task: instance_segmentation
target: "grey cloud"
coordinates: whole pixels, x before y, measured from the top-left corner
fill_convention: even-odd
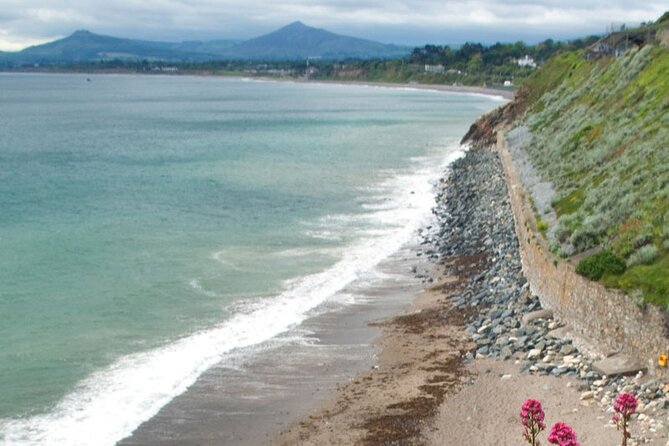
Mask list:
[[[604,31],[606,25],[613,21],[630,23],[654,19],[667,9],[666,1],[652,0],[632,3],[621,0],[535,0],[414,0],[290,0],[286,1],[250,0],[71,0],[64,2],[56,0],[0,0],[0,50],[3,42],[44,40],[66,35],[77,29],[86,28],[99,33],[157,40],[176,40],[206,38],[249,38],[269,31],[295,20],[301,20],[310,25],[324,27],[336,32],[354,32],[357,36],[418,45],[429,41],[448,42],[458,37],[485,35],[487,40],[509,40],[545,37],[565,37]]]

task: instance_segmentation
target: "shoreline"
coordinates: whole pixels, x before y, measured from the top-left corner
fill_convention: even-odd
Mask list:
[[[403,83],[345,80],[309,80],[297,78],[281,78],[245,76],[241,74],[237,75],[221,75],[204,72],[162,73],[123,71],[51,71],[29,70],[15,70],[13,71],[0,71],[0,75],[13,74],[35,74],[40,75],[63,74],[87,76],[104,75],[128,75],[174,77],[184,76],[199,77],[216,77],[226,79],[245,79],[264,82],[284,82],[300,84],[312,84],[373,87],[400,89],[409,89],[466,94],[477,94],[501,98],[505,100],[512,100],[515,95],[515,90],[490,87],[457,85],[435,84]]]
[[[569,340],[549,331],[563,326],[548,314],[538,317],[536,313],[541,307],[538,297],[531,294],[523,275],[506,181],[498,154],[491,149],[475,149],[454,164],[452,176],[440,193],[435,211],[440,220],[439,228],[425,239],[431,242],[430,257],[437,262],[432,274],[436,281],[414,299],[410,313],[393,317],[383,323],[383,332],[378,342],[382,349],[377,367],[339,385],[334,397],[320,404],[310,415],[295,423],[272,441],[271,446],[308,445],[391,445],[521,444],[522,428],[518,414],[525,398],[538,398],[543,403],[548,427],[559,420],[573,425],[581,443],[590,446],[603,446],[619,443],[620,436],[610,421],[612,400],[620,391],[633,391],[641,397],[640,415],[632,421],[632,444],[665,445],[668,433],[660,420],[667,412],[642,396],[645,388],[643,378],[607,378],[590,371],[588,359]],[[538,346],[546,355],[527,360]],[[558,367],[548,364],[556,361],[564,363]]]
[[[129,446],[199,444],[203,445],[232,444],[239,446],[254,446],[266,444],[297,420],[304,418],[320,403],[329,399],[336,393],[339,383],[346,382],[356,375],[371,369],[376,364],[380,351],[378,343],[381,327],[369,321],[380,322],[405,310],[408,301],[424,287],[422,281],[411,272],[413,267],[420,274],[426,271],[427,262],[416,262],[415,247],[405,247],[379,265],[380,278],[371,282],[364,279],[347,287],[344,292],[358,296],[354,304],[329,304],[327,309],[312,316],[289,332],[258,347],[263,351],[263,355],[246,354],[231,363],[222,363],[206,371],[188,390],[171,401],[156,415],[143,423],[128,437],[120,441],[118,445]],[[295,341],[284,342],[287,338]]]
[[[466,94],[478,94],[486,96],[499,97],[505,100],[509,100],[513,99],[515,95],[515,91],[506,89],[501,89],[489,87],[456,85],[436,84],[404,83],[378,82],[369,81],[325,80],[276,79],[268,78],[247,78],[266,81],[291,82],[309,84],[338,85],[350,85],[357,86],[402,89],[408,89]]]

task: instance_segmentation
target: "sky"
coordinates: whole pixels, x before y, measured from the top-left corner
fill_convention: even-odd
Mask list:
[[[604,33],[611,24],[635,24],[656,19],[669,9],[669,0],[536,0],[254,0],[0,0],[0,51],[13,51],[66,36],[79,29],[120,37],[170,41],[224,39],[247,39],[267,33],[294,21],[340,33],[390,43],[418,46],[428,43],[457,45],[469,41],[488,43],[517,41],[536,42],[547,38],[564,39]]]

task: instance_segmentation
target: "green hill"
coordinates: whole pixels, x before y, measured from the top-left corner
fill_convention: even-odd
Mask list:
[[[119,38],[101,35],[84,30],[80,30],[65,38],[44,44],[30,47],[18,52],[0,54],[0,61],[19,65],[24,64],[42,64],[83,62],[103,60],[152,60],[175,61],[197,61],[210,60],[215,56],[207,51],[209,49],[201,44],[191,43],[156,42]]]
[[[516,128],[511,135],[529,131],[530,135],[523,147],[542,179],[551,183],[555,194],[547,207],[535,210],[554,255],[582,261],[578,271],[596,278],[603,272],[604,283],[663,306],[669,305],[669,75],[669,50],[666,39],[667,19],[662,19],[654,24],[609,35],[587,49],[555,57],[528,79],[519,92],[516,100],[477,123],[470,132],[468,139],[485,143],[495,142],[490,129],[510,125]],[[611,253],[626,262],[626,268],[619,269],[620,262],[611,262]],[[607,264],[618,265],[616,270],[606,270]]]

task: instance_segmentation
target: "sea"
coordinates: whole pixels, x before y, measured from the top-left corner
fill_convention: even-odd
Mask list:
[[[207,370],[246,350],[262,357],[264,344],[329,308],[328,303],[353,304],[357,296],[342,292],[348,284],[370,277],[381,262],[418,237],[419,230],[430,222],[435,186],[450,161],[464,153],[458,142],[474,119],[502,102],[498,97],[404,88],[267,81],[213,77],[138,75],[0,74],[0,443],[15,445],[114,445],[192,385]]]

